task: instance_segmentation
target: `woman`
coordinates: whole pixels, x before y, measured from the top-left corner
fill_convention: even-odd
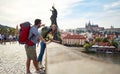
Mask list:
[[[51,28],[47,34],[45,38],[46,41],[51,42],[52,41],[53,42],[57,42],[57,43],[61,42],[54,39],[56,39],[55,36],[56,38],[57,27],[54,23],[51,27]],[[38,58],[39,65],[40,69],[43,69],[44,68],[42,64],[42,61],[44,53],[46,46],[47,45],[43,43],[45,42],[40,42],[41,48]]]

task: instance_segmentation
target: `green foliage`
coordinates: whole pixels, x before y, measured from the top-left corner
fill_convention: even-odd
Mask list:
[[[110,41],[106,38],[99,38],[99,37],[95,39],[95,42],[108,42]]]
[[[109,40],[106,38],[97,38],[96,37],[95,42],[108,42],[114,46],[116,48],[118,48],[118,43],[113,40]]]
[[[111,43],[115,48],[118,48],[118,43],[112,40]]]
[[[57,37],[56,37],[58,41],[61,41],[62,43],[61,35],[59,30],[57,30],[56,33]]]
[[[0,33],[2,34],[7,33],[7,28],[3,27],[1,28],[0,29]]]
[[[84,44],[83,48],[85,48],[85,51],[88,52],[90,47],[91,47],[91,44],[87,43],[85,44]]]
[[[10,28],[8,32],[8,35],[12,34],[10,35],[15,35],[15,29],[14,28]]]
[[[15,35],[15,29],[14,28],[2,27],[0,29],[0,34],[2,34],[6,33],[7,35],[11,35],[9,34]]]
[[[98,37],[96,39],[95,37],[95,42],[101,42],[102,39]]]
[[[103,37],[102,42],[108,42],[110,41],[106,38],[104,38]]]
[[[45,28],[42,28],[42,30],[41,34],[43,38],[45,38],[49,30],[47,27],[43,27]]]

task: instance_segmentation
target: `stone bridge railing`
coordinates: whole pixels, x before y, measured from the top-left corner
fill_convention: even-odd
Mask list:
[[[47,48],[47,60],[46,58],[47,63],[46,64],[47,68],[46,72],[47,70],[47,74],[119,74],[120,72],[120,66],[113,64],[105,62],[94,57],[91,57],[83,53],[79,52],[76,50],[69,48],[71,47],[66,47],[62,45],[55,43],[50,43],[49,45],[48,43],[46,50]]]

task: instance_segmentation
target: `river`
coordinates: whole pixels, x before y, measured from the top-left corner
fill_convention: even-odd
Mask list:
[[[93,56],[95,56],[95,57],[100,59],[104,61],[111,62],[111,63],[120,65],[120,53],[85,53],[85,54]],[[84,52],[84,48],[80,47],[70,47],[73,49],[79,52],[83,52],[84,54],[83,50]]]
[[[103,60],[109,62],[120,65],[120,53],[115,54],[111,53],[110,54],[104,53],[88,53],[86,54],[91,55]]]

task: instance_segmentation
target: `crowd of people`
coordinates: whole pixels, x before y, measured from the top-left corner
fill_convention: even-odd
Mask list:
[[[15,35],[11,35],[11,33],[8,37],[6,33],[2,34],[0,34],[0,44],[6,44],[6,42],[11,42],[9,43],[17,41],[17,37]]]

